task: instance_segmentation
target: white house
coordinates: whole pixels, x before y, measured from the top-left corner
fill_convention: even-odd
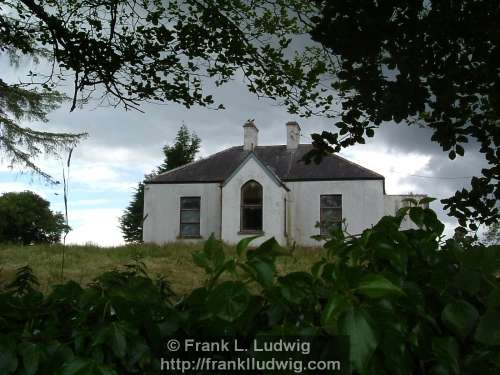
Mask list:
[[[403,205],[402,199],[409,196],[390,196],[385,194],[383,176],[336,155],[326,156],[320,164],[305,164],[301,159],[313,146],[308,144],[299,144],[300,126],[295,122],[286,123],[287,145],[258,146],[258,129],[252,121],[244,125],[244,146],[235,146],[205,158],[156,176],[147,183],[145,187],[143,241],[159,244],[182,240],[205,240],[212,234],[228,243],[236,243],[247,235],[262,235],[253,243],[258,244],[274,236],[282,245],[294,243],[304,246],[319,246],[318,242],[310,237],[325,232],[330,225],[338,225],[344,219],[349,233],[356,234],[373,225],[384,215],[393,213]]]

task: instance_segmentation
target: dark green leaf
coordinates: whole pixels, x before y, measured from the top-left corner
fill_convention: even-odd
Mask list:
[[[37,345],[30,343],[23,343],[20,347],[20,351],[22,359],[24,370],[27,375],[35,375],[39,367],[40,357],[41,353],[40,349]]]
[[[220,318],[227,321],[233,321],[239,318],[244,313],[248,306],[250,299],[250,295],[245,285],[240,282],[226,281],[217,286],[213,289],[208,297],[207,303],[207,307],[210,312]]]
[[[207,258],[209,262],[213,263],[213,269],[216,269],[220,267],[224,264],[225,256],[222,246],[222,242],[216,239],[213,233],[212,233],[209,238],[205,243],[203,251]]]
[[[488,309],[484,315],[480,318],[478,326],[475,333],[475,340],[486,345],[500,345],[500,311],[495,309]]]
[[[471,333],[474,328],[479,315],[475,307],[463,300],[448,303],[441,314],[441,318],[446,327],[463,340]]]
[[[273,261],[279,256],[284,256],[289,255],[283,247],[281,247],[274,237],[264,242],[255,249],[247,250],[247,259],[250,260],[255,257],[259,257],[263,259],[268,259],[269,261]]]
[[[257,280],[262,286],[267,288],[272,286],[274,278],[276,271],[273,263],[264,261],[258,258],[256,258],[248,262],[248,264],[254,271],[255,276]]]
[[[118,358],[124,358],[126,353],[127,344],[126,342],[125,333],[121,325],[117,323],[111,323],[109,327],[109,344],[115,354]]]
[[[488,295],[487,302],[487,306],[490,308],[495,308],[499,310],[500,310],[500,286],[498,286]]]
[[[335,334],[337,331],[337,323],[339,318],[341,314],[351,306],[347,298],[343,296],[338,294],[333,294],[329,299],[326,305],[323,310],[321,317],[321,324],[326,331],[331,334]]]
[[[471,295],[476,294],[480,290],[481,284],[481,274],[476,271],[465,269],[463,269],[455,276],[454,283],[456,286],[462,289]]]
[[[378,345],[378,341],[374,330],[370,322],[370,318],[367,312],[360,308],[353,307],[346,311],[340,318],[338,324],[339,334],[348,336],[350,345],[350,358],[353,368],[363,375]]]
[[[452,337],[439,337],[432,340],[432,351],[435,357],[435,359],[440,365],[444,366],[450,370],[454,374],[459,374],[459,347],[457,341]]]
[[[58,373],[58,375],[117,375],[116,371],[108,367],[102,365],[92,360],[88,359],[76,358],[71,361],[64,364]]]
[[[209,265],[208,259],[205,253],[201,251],[197,251],[199,252],[195,252],[192,254],[193,262],[198,266],[205,269],[206,273],[211,271],[210,263]]]
[[[0,374],[8,374],[12,373],[17,369],[18,365],[18,361],[15,353],[16,345],[15,340],[11,337],[4,335],[0,335]]]
[[[425,215],[424,210],[420,207],[412,207],[409,211],[409,215],[412,221],[420,228],[423,226],[424,222]]]
[[[250,236],[252,237],[247,237],[239,241],[236,247],[237,254],[238,256],[242,256],[242,255],[252,241],[261,236]]]
[[[371,298],[381,298],[389,296],[404,296],[402,289],[395,285],[390,281],[381,275],[375,274],[371,274],[364,277],[356,288],[357,292]]]
[[[420,199],[418,203],[420,205],[428,204],[436,200],[436,198],[429,197],[425,197],[421,199]]]

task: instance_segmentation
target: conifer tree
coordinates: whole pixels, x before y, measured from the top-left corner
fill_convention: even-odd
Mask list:
[[[144,180],[138,184],[131,201],[120,220],[120,228],[127,243],[142,243],[143,225],[144,219],[143,215],[144,205],[144,182],[153,176],[170,170],[194,161],[195,157],[199,150],[201,140],[194,132],[190,132],[188,128],[183,124],[178,131],[175,142],[172,146],[168,145],[164,146],[163,151],[165,157],[163,163],[154,171],[150,174],[145,176]]]

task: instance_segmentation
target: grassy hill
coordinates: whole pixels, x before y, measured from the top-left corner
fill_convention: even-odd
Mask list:
[[[176,293],[183,294],[202,284],[205,276],[203,270],[195,265],[192,260],[192,252],[201,249],[202,245],[182,244],[178,243],[163,246],[149,245],[131,245],[105,248],[91,245],[85,246],[65,246],[60,245],[42,246],[22,246],[0,245],[0,283],[11,280],[17,268],[27,265],[31,266],[40,282],[42,291],[47,292],[51,286],[61,282],[61,265],[63,248],[65,252],[64,280],[74,280],[80,283],[89,283],[98,275],[131,262],[137,256],[141,257],[151,275],[163,275],[171,284],[172,288]],[[311,265],[321,258],[322,251],[315,249],[301,249],[295,249],[293,256],[283,258],[278,261],[278,270],[287,271],[309,270]],[[228,253],[234,253],[234,247],[224,247]]]

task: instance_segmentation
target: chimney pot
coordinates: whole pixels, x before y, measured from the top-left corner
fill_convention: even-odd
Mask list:
[[[252,151],[257,147],[258,141],[258,131],[259,131],[254,122],[254,120],[249,120],[243,125],[244,131],[244,150],[247,150]]]
[[[291,122],[287,122],[286,126],[287,132],[287,149],[289,150],[293,150],[297,149],[300,142],[300,133],[301,129],[299,125],[296,121],[289,121]]]

